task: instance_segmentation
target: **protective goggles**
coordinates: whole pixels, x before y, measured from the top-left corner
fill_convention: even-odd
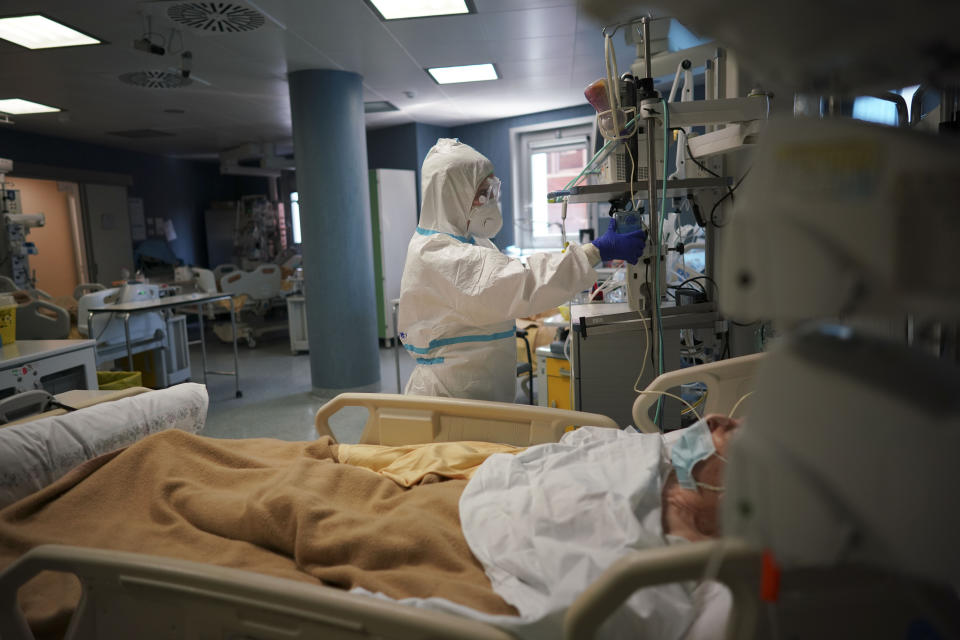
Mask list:
[[[475,195],[475,201],[482,205],[488,202],[499,202],[501,185],[501,180],[494,176],[486,177],[481,183]]]

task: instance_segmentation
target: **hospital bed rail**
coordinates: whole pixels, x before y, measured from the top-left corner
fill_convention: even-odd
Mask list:
[[[17,589],[44,570],[77,575],[83,591],[64,639],[137,637],[141,640],[212,637],[265,640],[289,640],[293,638],[412,640],[455,638],[466,640],[516,640],[509,632],[482,622],[435,610],[419,609],[380,598],[350,593],[344,590],[218,566],[151,555],[57,545],[41,545],[28,552],[0,576],[0,636],[5,640],[34,640],[17,603]],[[597,628],[623,600],[639,588],[700,578],[720,542],[706,542],[637,551],[609,570],[573,603],[564,620],[564,640],[592,639]],[[761,557],[741,543],[724,542],[724,557],[716,578],[732,588],[735,606],[727,628],[727,638],[753,638]]]
[[[17,588],[42,571],[68,572],[80,578],[83,595],[65,636],[67,640],[94,638],[238,638],[264,640],[300,638],[349,639],[377,638],[403,640],[452,637],[468,640],[511,640],[513,636],[493,626],[442,612],[417,609],[386,600],[352,594],[344,590],[218,566],[143,554],[44,544],[29,551],[0,576],[0,636],[5,640],[30,640],[34,638],[17,604]]]
[[[329,418],[346,407],[364,407],[370,413],[359,443],[395,446],[435,442],[462,441],[479,441],[524,446],[558,441],[565,432],[579,426],[619,428],[615,421],[604,415],[535,406],[485,401],[392,394],[346,393],[337,396],[320,408],[315,417],[315,427],[319,436],[327,435],[335,438],[329,424]]]
[[[660,428],[649,418],[649,411],[663,395],[660,393],[684,384],[703,383],[707,386],[705,404],[699,415],[715,414],[730,415],[733,409],[753,391],[753,375],[765,354],[757,353],[694,366],[665,373],[654,379],[635,400],[632,411],[634,424],[638,430],[647,433],[658,433]],[[736,413],[741,416],[745,415],[745,407],[741,405]]]
[[[577,640],[592,637],[594,631],[622,604],[637,590],[656,585],[684,581],[699,581],[716,563],[715,579],[729,587],[733,600],[725,635],[728,640],[754,638],[757,632],[762,576],[762,553],[741,540],[730,538],[669,546],[638,551],[620,559],[587,588],[567,609],[564,619],[564,640]]]

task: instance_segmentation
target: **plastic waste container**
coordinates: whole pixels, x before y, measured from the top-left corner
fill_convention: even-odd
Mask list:
[[[142,386],[142,377],[141,372],[137,371],[132,372],[126,371],[97,371],[98,386],[100,390],[119,390],[134,387]]]

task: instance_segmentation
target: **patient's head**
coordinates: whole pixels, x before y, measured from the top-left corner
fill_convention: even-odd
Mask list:
[[[675,474],[672,470],[663,488],[663,522],[665,532],[681,536],[691,540],[705,539],[719,534],[719,506],[723,492],[703,487],[702,485],[719,488],[724,486],[725,461],[731,437],[742,421],[717,414],[712,414],[705,417],[717,455],[712,455],[696,464],[693,469],[693,478],[698,484],[697,489],[687,489],[679,485]]]
[[[726,466],[725,460],[730,440],[735,429],[740,426],[742,421],[717,414],[712,414],[705,417],[717,454],[712,456],[698,463],[693,470],[694,479],[698,482],[718,487],[723,486],[723,472]],[[702,490],[698,493],[710,493],[709,490]],[[719,493],[715,491],[711,493]]]

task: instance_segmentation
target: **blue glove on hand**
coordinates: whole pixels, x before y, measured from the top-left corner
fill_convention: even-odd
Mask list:
[[[599,238],[591,242],[599,251],[602,261],[608,261],[617,259],[625,260],[633,266],[637,263],[645,248],[646,232],[639,230],[620,235],[616,231],[616,219],[611,219],[606,232]]]

